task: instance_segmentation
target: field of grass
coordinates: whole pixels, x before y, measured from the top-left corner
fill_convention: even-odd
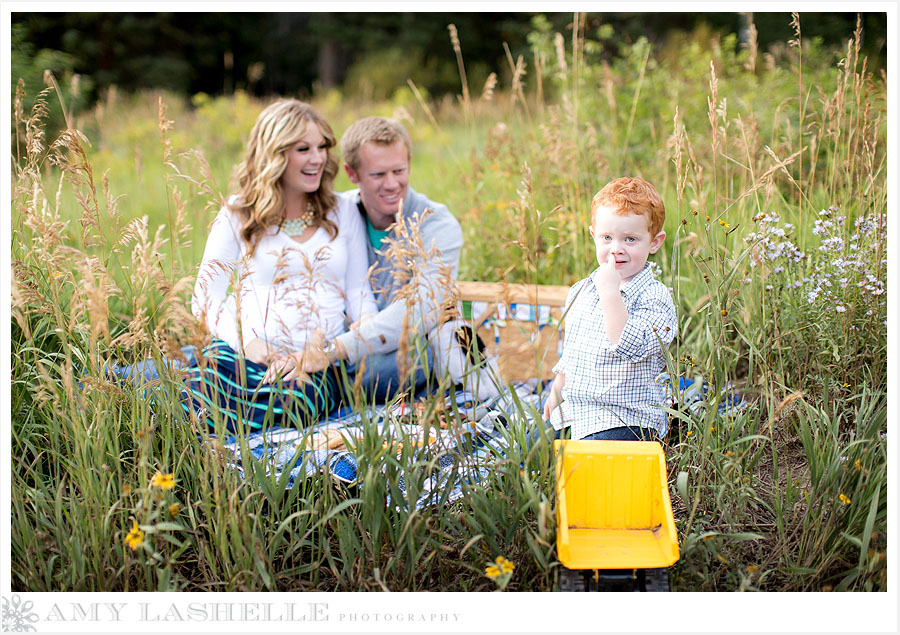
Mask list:
[[[339,135],[359,115],[380,114],[402,119],[414,136],[412,187],[448,204],[462,224],[465,241],[459,278],[570,285],[595,266],[587,227],[590,197],[610,178],[633,173],[654,182],[667,203],[666,243],[655,259],[676,299],[681,329],[668,355],[669,372],[708,381],[712,388],[702,413],[672,412],[672,430],[665,443],[682,559],[671,569],[674,590],[885,590],[887,585],[887,134],[886,77],[859,54],[857,33],[838,51],[804,39],[798,20],[794,40],[765,53],[698,30],[656,51],[644,40],[626,46],[604,32],[567,38],[536,27],[531,58],[514,60],[484,87],[471,86],[457,99],[427,101],[414,85],[399,87],[388,102],[370,103],[334,91],[313,100]],[[148,400],[102,379],[105,363],[164,357],[202,335],[189,313],[189,299],[210,222],[228,191],[231,173],[262,103],[242,93],[223,97],[108,93],[92,110],[69,114],[73,129],[56,139],[44,134],[39,110],[17,114],[12,210],[12,589],[21,591],[230,590],[494,590],[484,568],[501,555],[516,565],[505,590],[543,591],[555,588],[555,482],[546,457],[515,444],[484,485],[470,486],[459,503],[417,512],[384,503],[402,477],[412,495],[429,467],[408,452],[392,458],[376,438],[360,450],[361,474],[385,472],[361,489],[338,486],[328,477],[302,479],[291,489],[253,468],[242,477],[224,467],[206,435],[181,421],[176,400]],[[716,416],[730,385],[752,403],[745,412]],[[509,434],[521,442],[523,423],[513,420]],[[162,384],[172,393],[178,377],[165,376]],[[58,98],[49,88],[38,103]],[[350,189],[343,174],[337,189]]]

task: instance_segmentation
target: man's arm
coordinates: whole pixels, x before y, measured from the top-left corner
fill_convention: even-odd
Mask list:
[[[362,323],[358,330],[352,330],[339,336],[336,341],[343,346],[348,361],[355,362],[365,354],[390,352],[398,348],[401,337],[408,336],[406,330],[412,329],[426,333],[436,326],[449,291],[448,283],[455,280],[458,273],[459,260],[462,243],[462,232],[458,221],[444,208],[441,213],[435,213],[425,218],[420,227],[425,254],[419,254],[410,268],[416,284],[415,292],[408,298],[394,297],[391,303],[370,319]],[[432,248],[436,253],[430,258],[424,257]]]

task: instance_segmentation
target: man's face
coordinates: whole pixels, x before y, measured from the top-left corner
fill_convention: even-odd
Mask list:
[[[405,144],[399,140],[392,145],[383,145],[367,142],[360,147],[360,163],[356,170],[345,164],[345,168],[351,182],[359,187],[362,201],[367,213],[369,220],[376,229],[385,229],[393,223],[398,212],[400,203],[407,196],[410,162]]]

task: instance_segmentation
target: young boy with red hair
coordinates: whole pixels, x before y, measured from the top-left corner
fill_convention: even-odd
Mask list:
[[[667,430],[666,415],[658,406],[663,403],[664,389],[654,380],[665,367],[663,352],[675,337],[677,329],[676,312],[670,290],[654,278],[646,259],[661,247],[667,235],[662,231],[666,213],[662,199],[650,183],[639,177],[625,177],[612,180],[593,197],[590,232],[595,244],[598,266],[589,276],[573,285],[567,297],[565,313],[565,337],[562,357],[554,369],[556,375],[544,407],[544,416],[557,432],[571,425],[571,439],[608,440],[653,440],[663,437]]]

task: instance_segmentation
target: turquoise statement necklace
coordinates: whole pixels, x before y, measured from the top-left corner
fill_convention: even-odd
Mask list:
[[[315,214],[315,209],[311,201],[308,200],[306,210],[304,214],[298,218],[283,220],[281,228],[289,237],[296,237],[302,235],[308,227],[313,225]]]

